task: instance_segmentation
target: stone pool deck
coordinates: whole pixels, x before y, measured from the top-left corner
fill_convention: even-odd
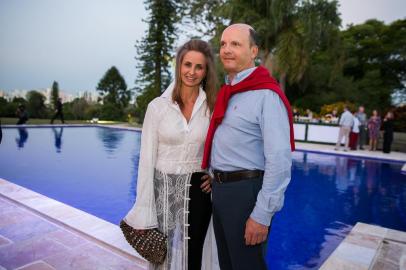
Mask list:
[[[82,211],[29,190],[0,178],[0,270],[7,269],[42,270],[61,269],[65,270],[74,269],[109,269],[138,270],[145,269],[145,262],[126,242],[120,231],[119,227]]]
[[[119,227],[89,214],[12,183],[0,178],[0,270],[9,269],[36,269],[40,270],[57,269],[145,269],[146,265],[144,260],[128,245],[121,233]],[[357,223],[349,234],[325,262],[320,269],[375,269],[406,269],[406,233],[361,223]],[[380,152],[362,151],[353,151],[349,152],[335,151],[333,146],[303,143],[297,143],[297,149],[315,152],[401,161],[406,164],[406,153],[398,153],[384,154]]]
[[[361,223],[357,223],[346,237],[324,263],[320,269],[323,270],[335,269],[350,270],[365,270],[369,269],[374,270],[402,270],[406,269],[406,233],[377,226]]]

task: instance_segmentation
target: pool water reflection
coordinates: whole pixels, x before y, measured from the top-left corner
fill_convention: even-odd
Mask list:
[[[373,224],[399,230],[406,231],[406,176],[400,173],[402,164],[398,162],[385,162],[376,160],[352,158],[343,156],[301,152],[297,151],[294,156],[292,181],[286,193],[285,204],[282,210],[274,219],[268,247],[267,261],[271,269],[318,269],[356,223],[361,222]]]
[[[135,200],[135,191],[140,139],[140,133],[138,132],[98,127],[64,127],[42,128],[3,128],[3,139],[0,145],[0,177],[87,212],[113,223],[118,224],[121,219]]]
[[[267,261],[269,269],[318,269],[357,222],[375,224],[394,229],[406,231],[406,175],[401,174],[401,163],[323,154],[318,154],[295,151],[294,156],[292,180],[286,192],[284,208],[274,217],[268,244]],[[140,132],[97,127],[56,127],[52,128],[3,128],[3,140],[0,146],[0,177],[85,211],[113,223],[117,224],[132,206],[136,196],[135,192],[140,142]]]

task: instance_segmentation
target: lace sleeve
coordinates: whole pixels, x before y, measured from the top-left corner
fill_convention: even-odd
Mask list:
[[[140,156],[138,170],[137,189],[136,202],[125,218],[126,223],[136,229],[148,229],[157,227],[157,218],[153,184],[154,170],[156,159],[158,143],[158,130],[159,116],[160,114],[153,101],[148,106],[144,120],[142,131]]]

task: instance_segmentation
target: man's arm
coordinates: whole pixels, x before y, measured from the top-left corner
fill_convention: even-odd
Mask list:
[[[282,208],[284,200],[284,193],[291,178],[291,167],[292,163],[290,141],[290,130],[288,117],[286,109],[282,101],[276,93],[268,91],[263,99],[261,120],[260,125],[264,142],[265,171],[262,188],[258,193],[256,205],[253,210],[246,224],[245,240],[247,244],[257,244],[266,240],[270,223],[274,214]]]

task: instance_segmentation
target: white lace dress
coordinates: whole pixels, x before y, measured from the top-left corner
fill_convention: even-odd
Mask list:
[[[137,229],[157,228],[168,237],[168,252],[165,262],[159,266],[149,264],[148,269],[186,270],[188,259],[188,210],[190,179],[193,172],[201,171],[201,164],[205,139],[209,122],[209,112],[207,108],[205,92],[201,89],[194,106],[191,118],[188,123],[181,112],[179,106],[173,103],[171,98],[173,83],[161,96],[153,100],[148,106],[142,131],[140,156],[138,172],[136,202],[125,218],[126,223]],[[219,269],[212,225],[210,224],[205,242],[202,263],[202,269]]]

